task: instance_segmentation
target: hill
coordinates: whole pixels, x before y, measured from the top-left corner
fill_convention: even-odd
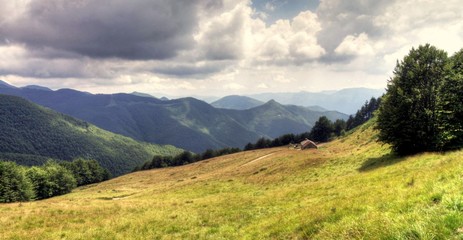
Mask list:
[[[274,114],[267,114],[272,112],[281,113],[281,108],[288,108],[284,112],[291,112],[292,106],[283,106],[279,104],[270,104],[264,107],[267,113],[259,107],[247,110],[240,110],[253,115],[251,120],[241,118],[243,114],[215,108],[205,102],[192,98],[186,98],[171,100],[165,100],[136,96],[132,94],[92,94],[69,89],[62,89],[55,91],[51,91],[34,88],[26,88],[4,87],[0,86],[0,93],[20,96],[38,104],[91,123],[103,129],[141,141],[159,144],[168,144],[196,152],[202,152],[208,149],[217,149],[227,147],[237,147],[242,148],[249,142],[254,142],[261,137],[268,137],[275,136],[275,132],[282,133],[299,133],[308,131],[322,113],[308,109],[304,109],[303,117],[293,117],[294,113],[286,119]],[[332,116],[347,119],[346,115],[337,113]],[[268,109],[275,106],[276,110]],[[248,124],[252,119],[252,126]]]
[[[427,153],[401,158],[391,155],[389,147],[376,142],[376,133],[369,122],[348,136],[321,146],[318,150],[299,151],[285,148],[268,149],[239,153],[179,167],[153,170],[129,174],[100,184],[78,189],[71,194],[37,202],[0,205],[2,239],[78,239],[148,239],[318,239],[461,239],[463,225],[461,185],[463,151],[443,153]]]
[[[23,165],[38,165],[43,163],[49,158],[64,160],[72,160],[79,157],[96,160],[114,175],[118,175],[129,172],[136,166],[152,158],[153,154],[168,155],[178,154],[182,151],[172,146],[160,146],[136,141],[98,128],[88,123],[53,111],[29,102],[21,98],[0,94],[0,149],[0,159],[15,161]]]
[[[282,104],[286,104],[302,106],[319,106],[326,109],[333,110],[348,114],[353,114],[368,100],[372,97],[380,97],[385,91],[381,89],[355,88],[349,88],[336,91],[312,92],[282,93],[265,93],[252,95],[248,96],[261,101],[268,101],[273,99]]]
[[[244,96],[232,95],[231,96],[227,96],[220,99],[211,103],[211,105],[217,108],[230,109],[240,110],[244,110],[256,107],[261,105],[265,103],[249,97]]]
[[[272,100],[260,106],[246,110],[222,110],[241,124],[258,133],[272,138],[275,138],[288,133],[301,133],[306,132],[313,127],[314,123],[322,116],[327,116],[331,121],[335,121],[337,119],[347,119],[347,115],[333,111],[314,111],[308,108],[291,105],[283,105],[273,100]]]

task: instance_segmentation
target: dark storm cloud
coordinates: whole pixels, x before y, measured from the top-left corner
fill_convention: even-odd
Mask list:
[[[166,75],[170,76],[181,77],[201,78],[221,71],[231,64],[227,61],[219,61],[215,62],[208,62],[200,65],[196,64],[181,63],[179,64],[175,63],[170,63],[160,64],[150,70],[154,73]]]
[[[47,54],[44,49],[55,49],[54,53],[61,52],[68,52],[96,58],[147,59],[163,59],[174,57],[178,51],[191,48],[194,44],[193,33],[197,26],[197,11],[199,0],[134,0],[130,1],[122,0],[41,0],[31,2],[23,15],[16,19],[0,23],[0,36],[12,43],[24,44],[36,54]],[[214,8],[213,3],[205,3],[205,7]]]

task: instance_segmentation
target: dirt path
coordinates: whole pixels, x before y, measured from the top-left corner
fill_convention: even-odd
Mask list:
[[[272,152],[274,153],[270,153],[263,156],[257,158],[253,160],[242,165],[240,166],[245,166],[249,164],[253,163],[268,157],[273,155],[277,152]]]

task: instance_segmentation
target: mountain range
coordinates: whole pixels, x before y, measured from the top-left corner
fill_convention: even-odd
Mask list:
[[[97,160],[104,167],[116,176],[130,171],[135,167],[150,159],[155,155],[176,155],[183,151],[172,146],[162,146],[139,142],[129,138],[106,131],[88,123],[37,105],[19,97],[0,94],[0,150],[0,159],[14,161],[22,165],[40,165],[50,158],[58,160],[72,160],[76,158],[80,158]]]
[[[282,104],[288,104],[308,107],[313,106],[319,106],[323,108],[341,112],[347,114],[354,114],[365,102],[373,97],[378,97],[385,93],[385,89],[349,88],[336,91],[312,92],[282,93],[264,93],[247,96],[254,99],[265,102],[273,99],[274,100]]]
[[[130,94],[92,94],[69,89],[62,89],[53,91],[36,87],[27,87],[19,88],[3,83],[0,87],[0,93],[20,96],[38,104],[91,123],[106,130],[142,141],[160,144],[169,144],[195,152],[201,152],[207,149],[216,149],[226,147],[242,147],[249,142],[254,142],[261,137],[273,138],[285,133],[299,133],[309,131],[319,117],[325,115],[331,120],[346,119],[348,116],[339,112],[331,111],[317,111],[304,107],[282,105],[275,101],[270,101],[260,106],[244,110],[233,110],[216,108],[205,102],[192,98],[185,98],[170,100],[163,100]]]
[[[217,108],[227,109],[244,110],[256,107],[264,104],[265,102],[260,101],[249,97],[243,96],[234,95],[230,95],[222,98],[218,100],[211,103],[211,105]]]

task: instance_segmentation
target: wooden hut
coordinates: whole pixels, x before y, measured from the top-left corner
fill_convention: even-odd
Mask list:
[[[312,148],[318,149],[318,146],[313,141],[306,139],[300,143],[301,147],[301,150]]]

